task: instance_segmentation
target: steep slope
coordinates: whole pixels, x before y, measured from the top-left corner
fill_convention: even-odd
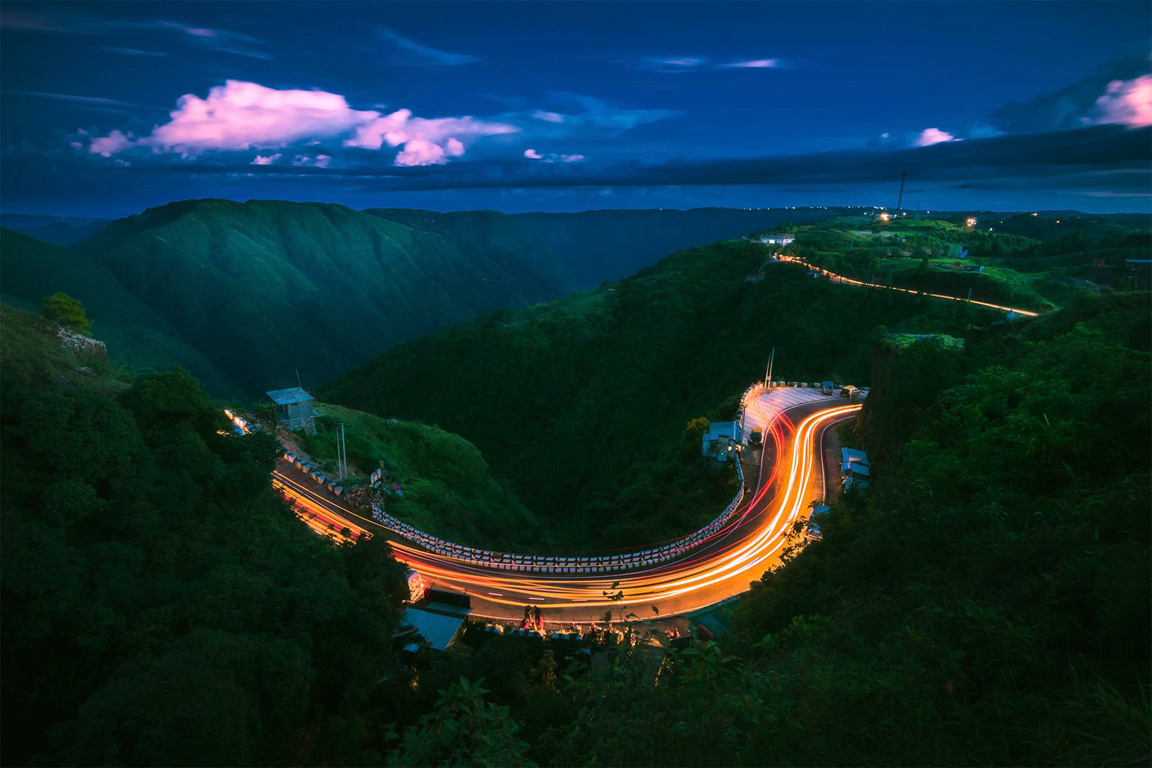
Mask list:
[[[654,263],[673,252],[735,237],[790,221],[796,223],[818,221],[834,216],[839,210],[822,208],[744,210],[740,209],[707,208],[686,210],[598,210],[575,213],[530,213],[512,215],[535,233],[552,253],[566,282],[574,291],[598,287],[602,282],[620,279]]]
[[[9,230],[0,230],[0,298],[7,302],[35,310],[43,297],[62,291],[80,299],[94,325],[94,334],[108,343],[111,357],[138,370],[165,369],[183,364],[214,391],[223,395],[234,395],[240,393],[234,383],[199,351],[185,341],[179,331],[148,306],[129,293],[110,271],[90,258],[66,248],[46,243]]]
[[[243,203],[203,199],[172,204],[115,222],[76,249],[110,271],[130,293],[152,308],[250,395],[295,382],[297,369],[306,385],[315,385],[397,343],[500,307],[519,306],[562,294],[562,286],[511,253],[474,246],[444,234],[415,229],[340,206],[263,201]]]
[[[522,500],[560,531],[557,538],[572,547],[617,546],[668,537],[714,514],[723,495],[704,472],[686,482],[687,474],[697,471],[698,438],[685,433],[685,423],[698,417],[732,418],[737,393],[761,375],[770,347],[777,346],[776,375],[812,381],[830,376],[865,383],[869,375],[870,345],[883,325],[890,330],[962,332],[969,322],[989,323],[1000,316],[984,311],[892,292],[854,289],[811,279],[796,265],[771,264],[763,281],[746,281],[765,261],[765,248],[743,241],[730,241],[678,253],[618,284],[512,313],[502,312],[398,347],[331,384],[323,393],[327,400],[382,415],[435,423],[476,443],[497,474],[514,483]]]

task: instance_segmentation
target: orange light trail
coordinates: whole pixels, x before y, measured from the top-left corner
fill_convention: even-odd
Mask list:
[[[892,286],[882,285],[853,279],[842,276],[793,256],[779,255],[781,261],[800,264],[840,282],[858,286],[875,288],[954,301],[976,305],[1001,311],[1010,312],[1030,317],[1038,316],[1037,312],[954,296],[920,291]]]
[[[814,471],[817,434],[829,423],[846,418],[861,408],[859,404],[831,407],[803,418],[795,425],[790,450],[784,452],[785,432],[794,426],[781,412],[772,423],[771,432],[778,451],[771,479],[763,483],[743,511],[717,532],[695,556],[630,572],[609,573],[592,576],[546,576],[528,573],[507,573],[389,540],[395,557],[418,570],[424,577],[468,592],[490,603],[521,607],[527,602],[539,602],[544,609],[573,608],[581,609],[619,607],[619,602],[605,599],[603,592],[623,590],[628,604],[661,602],[691,595],[705,599],[720,590],[735,594],[746,591],[749,582],[760,575],[774,557],[796,537],[792,535],[795,525],[808,510],[805,502]],[[329,535],[347,527],[356,538],[387,527],[315,492],[277,471],[274,475],[273,486],[312,517],[306,520],[314,530]],[[775,493],[767,508],[753,515],[754,511],[771,493]],[[757,515],[763,518],[751,531],[749,521]],[[777,476],[781,487],[772,489]]]

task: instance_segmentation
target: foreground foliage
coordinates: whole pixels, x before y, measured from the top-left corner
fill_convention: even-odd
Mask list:
[[[101,361],[77,357],[61,348],[50,326],[24,312],[2,308],[4,364],[0,374],[2,553],[0,588],[3,629],[3,764],[221,764],[328,761],[323,733],[334,721],[355,732],[370,687],[392,664],[389,650],[402,574],[381,542],[337,549],[307,531],[270,492],[268,479],[277,451],[271,438],[229,436],[216,432],[227,424],[196,381],[183,370],[132,379]]]

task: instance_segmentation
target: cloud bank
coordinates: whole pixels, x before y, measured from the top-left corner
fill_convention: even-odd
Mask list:
[[[341,95],[318,90],[278,90],[250,82],[232,80],[211,89],[205,99],[189,93],[180,98],[167,123],[155,126],[149,135],[138,138],[117,129],[91,140],[87,151],[105,158],[135,148],[149,148],[155,153],[198,155],[211,151],[238,151],[283,148],[306,141],[342,140],[343,146],[378,151],[385,145],[400,149],[393,162],[399,166],[442,164],[465,153],[465,143],[484,136],[518,132],[518,126],[480,120],[468,116],[430,119],[415,117],[410,110],[402,109],[386,115],[374,110],[354,110]]]

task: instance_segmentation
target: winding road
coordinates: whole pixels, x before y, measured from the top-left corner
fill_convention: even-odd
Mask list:
[[[473,615],[506,621],[520,620],[525,604],[539,605],[547,622],[599,622],[610,609],[616,619],[630,613],[643,620],[693,612],[749,590],[750,583],[781,563],[790,546],[802,546],[806,540],[798,523],[807,519],[811,501],[822,498],[824,478],[819,448],[822,431],[854,415],[861,406],[835,397],[814,397],[809,401],[766,415],[769,427],[755,490],[722,529],[678,560],[637,570],[591,575],[524,573],[493,569],[415,547],[370,517],[349,508],[286,461],[273,474],[273,485],[294,503],[305,522],[322,534],[348,529],[354,539],[368,532],[388,537],[396,558],[418,571],[429,585],[466,592],[472,597]]]

